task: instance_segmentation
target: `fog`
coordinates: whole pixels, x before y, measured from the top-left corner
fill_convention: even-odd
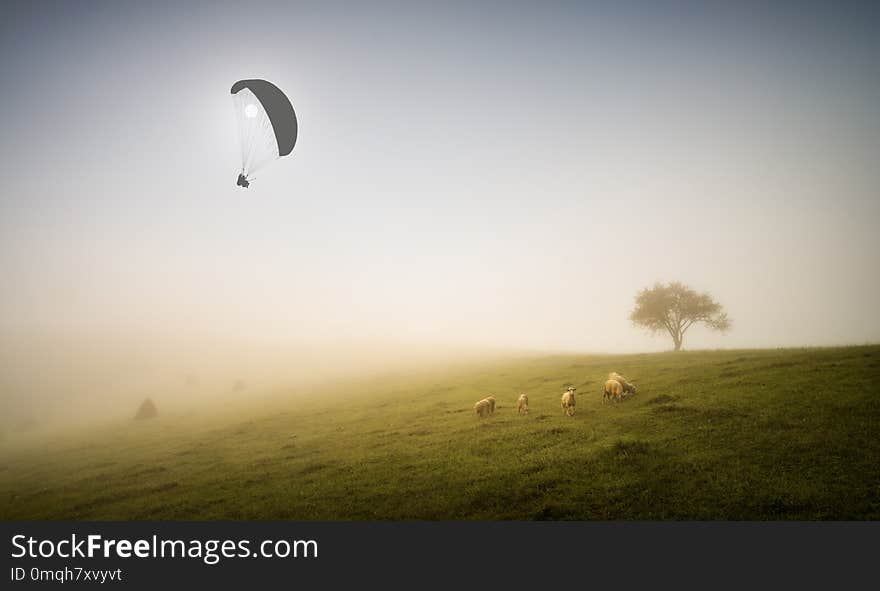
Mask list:
[[[522,352],[470,348],[339,341],[334,343],[284,344],[175,335],[165,332],[93,333],[52,330],[42,333],[16,333],[0,347],[0,387],[3,393],[3,413],[0,429],[7,435],[43,434],[67,426],[81,426],[130,420],[144,399],[150,398],[158,407],[160,416],[212,418],[238,413],[254,414],[283,402],[289,406],[318,393],[342,394],[360,381],[393,375],[405,381],[410,375],[473,364]]]
[[[418,366],[504,351],[640,352],[670,349],[668,337],[647,335],[627,321],[637,291],[658,281],[678,280],[715,296],[734,322],[727,335],[693,329],[685,349],[858,344],[880,340],[878,153],[880,149],[880,80],[874,8],[730,7],[713,12],[695,3],[522,4],[338,3],[259,3],[202,5],[89,3],[40,9],[24,4],[11,8],[0,26],[0,74],[11,83],[2,116],[0,222],[0,353],[3,417],[25,425],[31,417],[128,417],[147,395],[182,413],[220,398],[238,400],[351,375]],[[229,89],[234,80],[265,76],[289,94],[300,118],[300,136],[293,154],[261,172],[250,190],[235,188],[238,150]]]

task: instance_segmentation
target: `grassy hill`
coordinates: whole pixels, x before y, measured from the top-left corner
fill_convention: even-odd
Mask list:
[[[0,517],[4,519],[130,519],[457,520],[516,519],[880,519],[880,346],[844,348],[525,357],[454,369],[342,383],[268,407],[231,411],[224,416],[161,417],[23,445],[6,440],[0,453]],[[639,385],[639,393],[618,404],[603,404],[600,391],[606,373],[617,369]],[[481,422],[473,415],[472,403],[490,392],[499,399],[495,415]],[[559,397],[568,383],[578,387],[576,416],[562,416]],[[513,403],[522,390],[531,396],[531,414],[517,416]]]

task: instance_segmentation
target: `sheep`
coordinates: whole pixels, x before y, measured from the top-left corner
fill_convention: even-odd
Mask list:
[[[620,400],[625,392],[624,387],[618,380],[608,379],[604,385],[603,402],[607,402],[609,398],[615,400]]]
[[[518,414],[528,414],[529,410],[528,401],[528,395],[525,393],[521,393],[517,400],[517,408]]]
[[[489,403],[490,407],[489,414],[494,414],[494,412],[496,404],[496,400],[494,396],[490,395],[485,398]]]
[[[566,416],[574,416],[576,402],[575,395],[575,387],[569,387],[566,392],[563,393],[561,400],[561,405],[563,412]]]
[[[633,394],[637,393],[637,389],[635,385],[628,381],[625,377],[620,374],[616,372],[611,372],[608,376],[608,380],[614,380],[618,382],[622,385],[624,390],[624,394]]]
[[[478,418],[482,419],[487,417],[490,413],[491,405],[490,401],[486,399],[483,399],[474,404],[474,410]]]

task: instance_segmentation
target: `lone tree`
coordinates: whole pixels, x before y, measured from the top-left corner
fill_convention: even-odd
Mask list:
[[[156,406],[150,398],[146,398],[139,408],[134,418],[136,420],[141,420],[154,418],[158,416],[158,411]]]
[[[701,322],[710,328],[723,332],[730,328],[731,322],[721,305],[707,293],[700,294],[679,282],[672,282],[668,284],[656,283],[654,287],[641,290],[636,297],[634,309],[630,315],[631,321],[636,325],[647,329],[653,333],[665,331],[672,337],[675,351],[680,351],[685,333],[693,324]]]

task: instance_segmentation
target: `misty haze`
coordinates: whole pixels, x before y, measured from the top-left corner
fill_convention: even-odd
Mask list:
[[[11,518],[130,519],[359,519],[876,518],[880,377],[880,198],[880,84],[875,14],[777,8],[662,9],[651,3],[563,4],[255,3],[243,19],[240,4],[93,3],[42,10],[20,3],[0,22],[0,72],[7,85],[0,153],[0,517]],[[290,98],[299,124],[295,147],[241,182],[244,169],[230,88],[237,80],[269,79]],[[547,457],[588,464],[596,479],[620,473],[625,490],[654,490],[644,474],[679,471],[707,424],[737,449],[761,449],[755,456],[712,456],[700,470],[733,470],[767,486],[740,497],[725,480],[656,494],[655,506],[621,503],[611,483],[599,494]],[[864,441],[848,470],[853,498],[824,502],[834,491],[777,483],[769,476],[778,466],[823,465],[828,458],[771,438],[777,424],[798,424],[817,449]],[[707,297],[680,335],[666,325],[679,311],[640,293],[672,283]],[[462,490],[462,498],[425,496],[420,506],[399,499],[434,489]],[[120,496],[104,500],[92,487],[104,479],[119,485]],[[320,503],[349,488],[357,492],[333,510]],[[606,393],[611,372],[623,373],[618,394]],[[491,394],[498,400],[487,415],[474,406]],[[293,486],[304,486],[300,504],[286,501]],[[517,413],[517,396],[528,393],[529,413]],[[156,409],[135,419],[147,399]],[[616,473],[620,457],[636,458]],[[827,428],[832,415],[847,426]],[[397,482],[391,493],[374,483]]]

